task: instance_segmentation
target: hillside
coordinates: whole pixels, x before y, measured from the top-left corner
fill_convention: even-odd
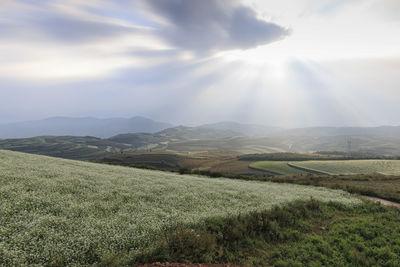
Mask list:
[[[0,149],[16,151],[50,156],[70,159],[87,160],[105,156],[106,155],[124,152],[129,152],[135,150],[131,145],[118,143],[103,139],[88,136],[84,137],[70,136],[41,136],[39,137],[16,139],[0,139]]]
[[[371,128],[382,133],[375,135],[331,135],[318,130],[319,137],[313,135],[318,133],[314,131],[312,136],[302,132],[297,132],[305,135],[282,135],[293,133],[288,130],[281,135],[261,136],[246,136],[242,133],[226,129],[218,129],[202,127],[193,127],[177,126],[153,133],[134,133],[122,132],[107,139],[84,136],[51,136],[32,138],[0,139],[0,149],[4,149],[74,159],[94,159],[111,153],[130,152],[162,151],[184,153],[211,151],[224,151],[237,154],[272,153],[282,152],[311,153],[322,151],[332,151],[338,154],[349,153],[348,141],[351,140],[351,153],[356,155],[361,154],[365,155],[394,156],[400,156],[400,135],[396,135],[395,127],[390,131],[384,131],[385,127]],[[119,128],[111,129],[107,125],[106,130],[116,132]],[[332,128],[328,128],[331,134],[340,134],[340,132],[331,132]],[[359,130],[353,132],[360,134]]]
[[[159,231],[179,222],[197,224],[210,217],[243,214],[253,211],[269,209],[276,204],[282,204],[293,200],[313,198],[324,201],[334,200],[347,204],[359,203],[359,200],[344,192],[321,188],[261,182],[252,182],[224,179],[213,179],[169,173],[59,159],[7,151],[0,151],[0,195],[2,199],[0,206],[0,265],[49,265],[88,265],[103,260],[105,256],[118,252],[130,257],[134,261],[135,257],[154,247],[160,239]]]
[[[153,120],[138,116],[130,118],[118,118],[100,119],[89,117],[83,118],[61,117],[55,117],[42,120],[0,125],[0,138],[23,138],[39,136],[91,136],[103,138],[107,138],[122,133],[130,133],[143,132],[154,133],[173,126],[171,124],[153,121]]]
[[[158,150],[169,150],[169,144],[182,143],[194,141],[194,142],[201,141],[214,141],[218,142],[227,139],[240,135],[241,134],[228,130],[223,130],[199,127],[193,127],[179,126],[177,127],[169,128],[159,132],[151,134],[145,133],[120,134],[107,139],[111,141],[132,145],[140,150],[144,150],[154,148]]]
[[[198,127],[193,127],[179,126],[166,129],[162,131],[148,135],[147,136],[152,137],[158,141],[174,141],[197,140],[214,140],[228,138],[241,135],[240,134],[229,130],[224,130],[208,128]],[[141,136],[145,136],[145,134],[138,133],[138,134],[132,133],[134,134],[122,134],[111,137],[109,140],[121,142],[126,142],[131,143],[136,142],[136,139]]]

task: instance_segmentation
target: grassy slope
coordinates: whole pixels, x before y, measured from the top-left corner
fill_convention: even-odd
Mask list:
[[[313,161],[299,162],[291,163],[292,165],[307,169],[334,174],[365,174],[380,173],[386,175],[400,175],[400,160],[347,160],[345,161]]]
[[[258,210],[264,210],[276,205],[299,199],[307,199],[311,196],[324,201],[333,200],[345,203],[359,203],[359,200],[343,192],[320,188],[257,182],[249,182],[225,179],[213,179],[153,171],[59,159],[0,150],[0,265],[43,264],[87,264],[100,261],[110,253],[122,251],[133,258],[160,239],[158,235],[162,229],[179,222],[198,224],[208,217],[233,215]]]
[[[249,167],[281,175],[289,175],[304,174],[308,173],[308,172],[300,170],[293,168],[288,165],[289,162],[283,161],[258,161],[260,162],[255,162],[250,164]]]

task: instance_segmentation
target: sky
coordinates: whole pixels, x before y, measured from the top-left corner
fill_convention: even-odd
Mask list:
[[[56,116],[85,117],[89,116],[102,118],[143,116],[175,124],[195,125],[220,121],[233,121],[283,127],[400,125],[400,0],[146,0],[0,0],[0,123],[41,119]]]

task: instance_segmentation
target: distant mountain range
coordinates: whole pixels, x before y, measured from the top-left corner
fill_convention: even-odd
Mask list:
[[[170,129],[163,133],[165,135],[179,135],[179,139],[212,139],[224,137],[241,136],[253,137],[286,136],[312,136],[316,137],[329,136],[400,136],[400,126],[362,127],[315,127],[288,129],[255,124],[246,124],[234,122],[219,122],[211,124],[206,124],[195,127],[189,127],[181,126],[175,127],[171,124],[152,120],[144,117],[137,116],[130,118],[117,118],[101,119],[90,117],[79,118],[65,117],[54,117],[42,120],[24,122],[0,125],[0,139],[11,138],[24,138],[40,136],[91,136],[101,138],[109,138],[120,134],[143,133],[157,133],[167,129]]]
[[[169,123],[157,122],[143,117],[102,119],[90,118],[77,118],[57,117],[38,121],[0,125],[0,149],[13,150],[62,157],[80,159],[90,159],[114,153],[145,151],[195,152],[215,150],[233,152],[238,154],[255,153],[288,152],[310,153],[318,151],[358,152],[385,155],[400,155],[400,127],[389,126],[375,127],[316,127],[292,129],[285,129],[253,124],[242,124],[234,122],[222,122],[194,127],[179,126],[175,127]]]
[[[42,120],[0,125],[0,138],[25,138],[39,136],[90,136],[102,138],[108,138],[115,135],[123,133],[136,133],[140,132],[153,133],[158,132],[174,126],[171,124],[154,121],[147,118],[137,116],[130,118],[117,118],[101,119],[89,117],[82,118],[60,117],[54,117]]]

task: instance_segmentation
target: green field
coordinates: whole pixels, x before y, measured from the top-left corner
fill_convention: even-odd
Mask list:
[[[158,233],[164,228],[179,222],[197,224],[208,217],[244,214],[251,211],[268,209],[275,205],[289,202],[298,199],[307,199],[311,197],[324,201],[333,200],[348,204],[359,203],[359,200],[344,192],[321,188],[225,179],[214,179],[176,174],[52,158],[15,152],[0,151],[0,265],[9,265],[56,264],[67,265],[71,264],[86,265],[101,261],[104,256],[117,251],[122,251],[134,258],[138,253],[142,253],[153,246],[159,238]]]
[[[400,175],[400,160],[348,160],[344,161],[312,161],[296,162],[292,162],[291,165],[296,166],[313,171],[321,172],[331,174],[372,174],[377,173],[385,175]]]
[[[308,173],[308,172],[301,170],[296,169],[289,166],[287,161],[259,161],[250,164],[249,167],[256,169],[265,171],[269,172],[273,174],[282,175],[287,175],[304,174]]]

